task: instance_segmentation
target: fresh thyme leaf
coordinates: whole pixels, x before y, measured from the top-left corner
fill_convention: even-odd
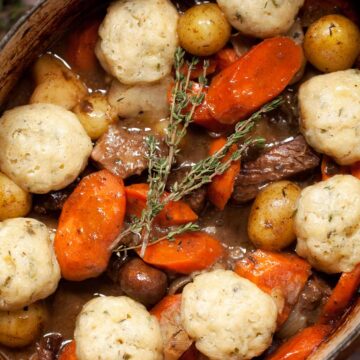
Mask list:
[[[147,246],[165,239],[172,240],[175,236],[188,231],[199,231],[198,225],[191,223],[186,224],[170,230],[165,236],[151,239],[154,219],[169,202],[179,200],[193,191],[211,182],[215,176],[223,174],[229,167],[233,161],[239,160],[250,147],[255,145],[260,146],[264,144],[264,140],[260,138],[247,138],[257,120],[265,113],[273,110],[281,104],[282,99],[278,98],[263,107],[246,120],[238,123],[233,134],[228,137],[226,143],[220,150],[195,164],[186,176],[181,182],[173,184],[170,194],[164,196],[166,183],[176,156],[179,151],[179,145],[186,133],[188,127],[191,122],[197,106],[201,105],[204,100],[203,88],[207,85],[206,72],[209,65],[208,61],[203,62],[203,73],[199,78],[199,88],[193,91],[194,84],[191,80],[191,73],[199,62],[197,57],[186,63],[188,69],[185,75],[181,70],[185,64],[185,51],[179,47],[175,53],[175,83],[172,94],[169,123],[165,140],[169,150],[168,155],[161,157],[158,151],[158,144],[155,136],[148,136],[146,142],[148,149],[148,180],[149,188],[146,206],[139,218],[134,218],[128,229],[122,232],[114,242],[115,252],[123,251],[140,248],[140,257],[144,256]],[[131,234],[136,236],[140,241],[131,247],[124,244],[118,245],[125,237]],[[224,158],[233,145],[238,145],[238,149],[224,162]]]

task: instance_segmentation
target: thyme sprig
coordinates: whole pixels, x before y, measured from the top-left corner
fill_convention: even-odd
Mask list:
[[[228,169],[232,162],[240,159],[251,146],[264,144],[264,140],[260,138],[246,138],[261,115],[277,108],[282,102],[281,98],[276,99],[263,107],[246,120],[238,123],[233,134],[228,137],[225,145],[214,154],[196,163],[180,183],[176,182],[172,187],[170,194],[164,196],[166,184],[174,161],[179,151],[179,145],[186,133],[188,127],[192,120],[196,108],[201,105],[204,99],[203,89],[206,84],[206,74],[208,62],[203,63],[203,73],[199,78],[199,88],[194,92],[190,75],[199,61],[196,57],[186,63],[188,70],[185,76],[182,71],[185,62],[184,58],[185,52],[179,47],[175,54],[175,83],[172,93],[172,100],[170,108],[170,118],[165,141],[169,149],[168,156],[160,156],[157,139],[153,136],[148,136],[146,142],[148,149],[148,159],[149,163],[148,178],[149,189],[146,206],[139,218],[134,218],[128,229],[121,233],[114,243],[116,252],[124,250],[137,249],[141,248],[139,256],[144,257],[147,246],[166,239],[172,240],[175,236],[188,231],[196,231],[200,229],[197,224],[189,223],[170,230],[166,235],[159,238],[150,239],[152,233],[154,219],[167,204],[172,201],[177,201],[206,184],[210,183],[215,176],[222,174]],[[122,239],[131,234],[137,236],[140,243],[133,246],[118,245]],[[223,160],[229,150],[235,143],[238,147],[227,160]]]

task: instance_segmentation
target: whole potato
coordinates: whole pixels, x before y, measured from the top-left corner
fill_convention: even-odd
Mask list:
[[[280,250],[290,245],[295,239],[295,233],[293,228],[296,203],[301,191],[297,185],[289,181],[279,181],[269,185],[258,194],[252,206],[248,223],[248,235],[252,243],[258,248],[266,250]]]
[[[33,68],[33,76],[37,85],[30,99],[30,103],[47,103],[59,105],[69,110],[73,108],[79,101],[87,95],[87,89],[75,73],[74,73],[59,60],[50,54],[45,54],[37,60]]]
[[[194,55],[201,56],[208,56],[213,54],[220,50],[226,44],[230,37],[231,33],[231,27],[225,16],[216,4],[201,4],[193,7],[188,10],[180,17],[178,25],[178,33],[180,44],[185,50]]]
[[[116,116],[106,97],[100,93],[93,93],[85,98],[74,108],[74,112],[78,117],[85,130],[91,139],[94,140],[98,139],[108,128],[111,123],[115,120]]]
[[[10,218],[22,217],[26,215],[30,211],[31,207],[31,195],[20,187],[3,173],[0,173],[0,221]]]
[[[21,310],[13,311],[4,311],[0,312],[0,343],[3,345],[14,348],[26,346],[32,343],[39,335],[48,317],[48,312],[46,306],[43,302],[37,302],[26,307]]]
[[[328,15],[322,17],[310,26],[305,36],[304,45],[305,56],[311,64],[321,71],[326,72],[332,72],[351,68],[360,52],[360,32],[358,28],[352,21],[345,17],[340,15]]]

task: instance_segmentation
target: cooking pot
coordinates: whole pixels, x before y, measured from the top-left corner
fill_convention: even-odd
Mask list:
[[[0,109],[5,102],[7,97],[11,95],[12,89],[25,69],[31,64],[38,55],[44,51],[66,31],[75,20],[86,12],[93,11],[97,8],[105,6],[107,2],[96,0],[41,0],[38,4],[23,16],[0,42]],[[314,360],[329,360],[333,359],[344,358],[344,352],[351,353],[358,346],[360,346],[360,341],[356,339],[360,334],[360,298],[352,309],[346,316],[342,324],[336,331],[309,359]],[[356,347],[355,343],[359,343]]]

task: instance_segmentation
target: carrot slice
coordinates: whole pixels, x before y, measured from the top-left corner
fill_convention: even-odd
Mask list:
[[[59,356],[58,359],[59,360],[77,360],[76,353],[76,346],[75,341],[72,341],[65,345],[65,346],[61,351]]]
[[[162,299],[150,312],[153,315],[158,319],[163,340],[164,350],[164,359],[167,360],[179,359],[182,354],[191,346],[193,342],[189,336],[185,331],[181,323],[181,293],[176,295],[169,295]]]
[[[245,118],[266,103],[273,99],[281,93],[289,83],[300,68],[303,60],[303,55],[302,48],[289,38],[285,37],[276,37],[263,41],[230,66],[221,71],[213,80],[209,87],[207,98],[207,102],[213,117],[221,123],[229,124],[233,124]]]
[[[264,291],[272,295],[279,295],[285,300],[284,307],[280,310],[278,318],[278,326],[284,323],[288,317],[311,273],[311,266],[304,260],[293,254],[279,253],[261,250],[257,250],[243,259],[237,262],[235,268],[235,272],[239,275],[251,281]]]
[[[350,302],[360,285],[360,264],[358,264],[353,271],[346,273],[342,273],[342,274],[337,284],[333,290],[331,295],[324,307],[319,321],[322,323],[327,323],[339,317],[344,311]]]
[[[224,251],[219,241],[213,237],[203,232],[189,232],[176,236],[173,241],[164,240],[147,247],[143,260],[152,265],[168,270],[184,274],[189,274],[195,271],[204,270],[212,265],[222,256]]]
[[[329,334],[332,328],[327,325],[315,325],[304,329],[284,343],[272,354],[265,359],[269,360],[304,360],[325,340]]]
[[[71,65],[73,65],[76,70],[83,71],[91,71],[96,68],[97,60],[95,53],[95,47],[98,37],[98,30],[102,20],[97,19],[85,24],[81,29],[76,32],[72,32],[69,38],[68,42],[68,46],[66,51],[67,57]]]
[[[194,123],[207,129],[211,131],[218,132],[222,132],[228,130],[229,126],[222,124],[215,120],[211,114],[209,108],[207,104],[206,99],[207,88],[205,86],[202,91],[206,95],[202,103],[196,107],[193,115],[192,120]],[[200,83],[193,82],[192,88],[189,92],[189,96],[198,94],[200,90]],[[173,95],[172,92],[174,85],[170,85],[167,96],[169,104],[171,104]],[[191,104],[185,110],[187,113],[191,108]]]
[[[168,203],[161,212],[157,215],[156,220],[157,223],[162,226],[174,226],[196,221],[198,217],[196,213],[184,202],[178,201]],[[126,213],[130,216],[140,217],[143,209],[146,207],[147,195],[149,188],[148,184],[143,183],[141,184],[135,184],[128,186],[125,188],[127,203]],[[165,193],[165,197],[169,194]]]
[[[124,218],[126,201],[123,181],[106,170],[102,170],[91,174],[83,178],[74,191],[66,201],[62,210],[55,238],[54,247],[63,277],[68,280],[79,281],[100,275],[106,268],[111,254],[111,245],[121,230]]]
[[[224,48],[214,55],[217,63],[217,67],[219,70],[223,70],[231,65],[236,62],[239,58],[239,57],[233,48]]]
[[[225,206],[230,198],[234,188],[235,180],[240,171],[240,160],[238,161],[234,161],[226,171],[221,175],[214,177],[208,188],[208,198],[218,209],[223,210]],[[210,147],[210,155],[212,155],[222,148],[226,143],[226,138],[218,138],[213,141]],[[231,156],[237,149],[236,145],[233,145],[226,156],[224,157],[223,161],[227,161]]]
[[[349,167],[339,165],[335,162],[329,157],[325,155],[323,155],[321,164],[321,168],[322,180],[324,181],[338,174],[348,174],[350,170],[349,171]],[[356,167],[354,167],[354,172],[356,171]],[[351,173],[353,170],[353,168],[351,168]],[[360,168],[359,170],[359,177],[360,175]],[[352,174],[355,176],[357,175]]]
[[[182,298],[181,294],[176,294],[174,295],[169,295],[165,296],[162,300],[151,309],[150,312],[153,315],[160,321],[163,315],[170,308],[175,307],[179,307],[180,309],[181,302],[181,298]]]

